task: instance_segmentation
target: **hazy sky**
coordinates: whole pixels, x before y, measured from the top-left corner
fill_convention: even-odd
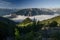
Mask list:
[[[0,8],[60,8],[60,0],[0,0]]]

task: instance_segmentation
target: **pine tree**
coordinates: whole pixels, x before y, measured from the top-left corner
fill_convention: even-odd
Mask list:
[[[15,29],[15,40],[20,40],[20,34],[18,29],[16,27]]]

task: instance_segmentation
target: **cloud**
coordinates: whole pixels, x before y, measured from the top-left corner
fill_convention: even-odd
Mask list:
[[[0,8],[4,8],[11,7],[12,3],[1,0],[0,1]]]

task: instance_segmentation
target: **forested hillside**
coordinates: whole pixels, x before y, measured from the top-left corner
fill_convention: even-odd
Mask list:
[[[6,18],[0,17],[0,40],[6,39],[5,40],[43,40],[43,39],[45,40],[46,39],[46,40],[50,38],[51,40],[60,40],[60,23],[59,22],[60,19],[59,18],[60,18],[60,16],[57,16],[57,17],[43,21],[36,21],[36,19],[32,20],[29,18],[24,19],[22,22],[16,24],[16,23]],[[48,21],[48,20],[50,20]],[[44,38],[46,38],[44,39]],[[58,20],[58,21],[57,21]],[[51,22],[50,21],[51,21]]]
[[[37,21],[34,19],[34,21],[31,20],[32,19],[26,18],[24,21],[16,25],[18,25],[18,27],[16,31],[16,34],[15,34],[16,35],[16,40],[48,40],[51,39],[51,40],[60,40],[60,24],[56,20],[60,20],[58,15],[58,17],[52,18],[52,19],[49,19],[50,21],[48,21],[46,20],[46,22],[43,21],[41,22],[41,21]],[[47,24],[46,23],[47,22]],[[57,19],[58,18],[58,19]],[[51,20],[52,20],[52,21]],[[51,21],[51,22],[50,21]],[[59,30],[59,31],[58,31]]]
[[[15,40],[15,33],[16,23],[6,18],[0,17],[0,40],[10,40],[8,39],[12,40]]]

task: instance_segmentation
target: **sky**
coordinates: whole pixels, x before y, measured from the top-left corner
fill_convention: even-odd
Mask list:
[[[11,8],[15,9],[15,8],[19,9],[24,8],[60,8],[60,0],[0,0],[0,8]]]

